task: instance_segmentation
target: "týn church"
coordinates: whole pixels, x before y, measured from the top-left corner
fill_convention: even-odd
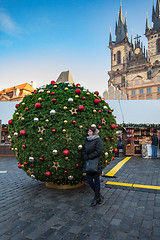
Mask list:
[[[111,70],[108,72],[109,76],[108,87],[108,91],[103,92],[104,98],[110,100],[114,99],[121,100],[148,100],[152,99],[155,100],[160,99],[160,0],[157,0],[155,7],[153,3],[152,16],[153,28],[149,27],[148,18],[146,18],[145,35],[148,41],[148,52],[145,48],[140,40],[140,36],[136,35],[133,41],[133,34],[131,37],[131,41],[129,41],[127,23],[127,19],[123,20],[122,6],[120,6],[118,21],[115,26],[115,41],[112,40],[112,36],[110,31],[109,43],[109,47],[111,52]]]

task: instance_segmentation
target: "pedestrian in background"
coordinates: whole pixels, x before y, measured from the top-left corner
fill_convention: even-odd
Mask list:
[[[153,133],[152,137],[151,135],[152,145],[152,158],[158,159],[157,158],[157,154],[158,142],[158,138],[156,133]]]
[[[99,130],[95,127],[88,127],[87,132],[87,138],[84,146],[82,150],[82,154],[85,161],[85,165],[84,166],[86,166],[87,162],[91,161],[90,162],[92,163],[97,160],[98,162],[97,169],[92,170],[91,172],[86,170],[86,167],[85,167],[84,168],[84,172],[86,172],[87,180],[88,183],[94,192],[94,198],[91,204],[91,206],[96,206],[96,205],[101,203],[103,197],[102,196],[100,193],[100,175],[102,172],[102,165],[101,156],[103,149],[103,143],[99,135]]]

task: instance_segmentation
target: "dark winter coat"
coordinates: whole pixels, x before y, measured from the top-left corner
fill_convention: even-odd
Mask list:
[[[157,146],[158,146],[158,138],[156,134],[153,134],[152,139],[152,145]]]
[[[98,171],[98,173],[101,173],[102,171],[102,163],[101,156],[103,149],[103,143],[100,137],[97,138],[92,140],[89,140],[87,139],[84,146],[82,150],[82,154],[85,161],[88,160],[92,160],[96,158],[99,158]]]

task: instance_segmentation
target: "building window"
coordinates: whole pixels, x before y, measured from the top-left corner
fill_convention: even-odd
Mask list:
[[[140,89],[139,92],[139,94],[143,94],[143,89]]]
[[[151,88],[147,88],[147,93],[151,93]]]
[[[150,71],[148,71],[147,74],[147,78],[150,79],[152,78],[152,74],[151,76],[152,72]]]
[[[125,87],[125,77],[122,77],[121,80],[121,86],[124,87]]]
[[[132,90],[132,95],[135,95],[135,90]]]
[[[158,86],[157,91],[160,92],[160,87],[159,88]]]
[[[131,52],[129,50],[129,62],[131,59]]]
[[[160,39],[158,39],[157,42],[157,52],[160,53]]]
[[[120,64],[121,62],[121,52],[119,50],[117,53],[117,64]]]
[[[116,54],[114,54],[114,61],[116,61]]]

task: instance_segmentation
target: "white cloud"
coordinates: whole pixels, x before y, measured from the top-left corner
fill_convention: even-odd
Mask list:
[[[17,33],[16,34],[20,32],[21,30],[20,28],[15,22],[12,18],[4,9],[0,9],[0,31],[4,32],[8,34],[13,34]]]

